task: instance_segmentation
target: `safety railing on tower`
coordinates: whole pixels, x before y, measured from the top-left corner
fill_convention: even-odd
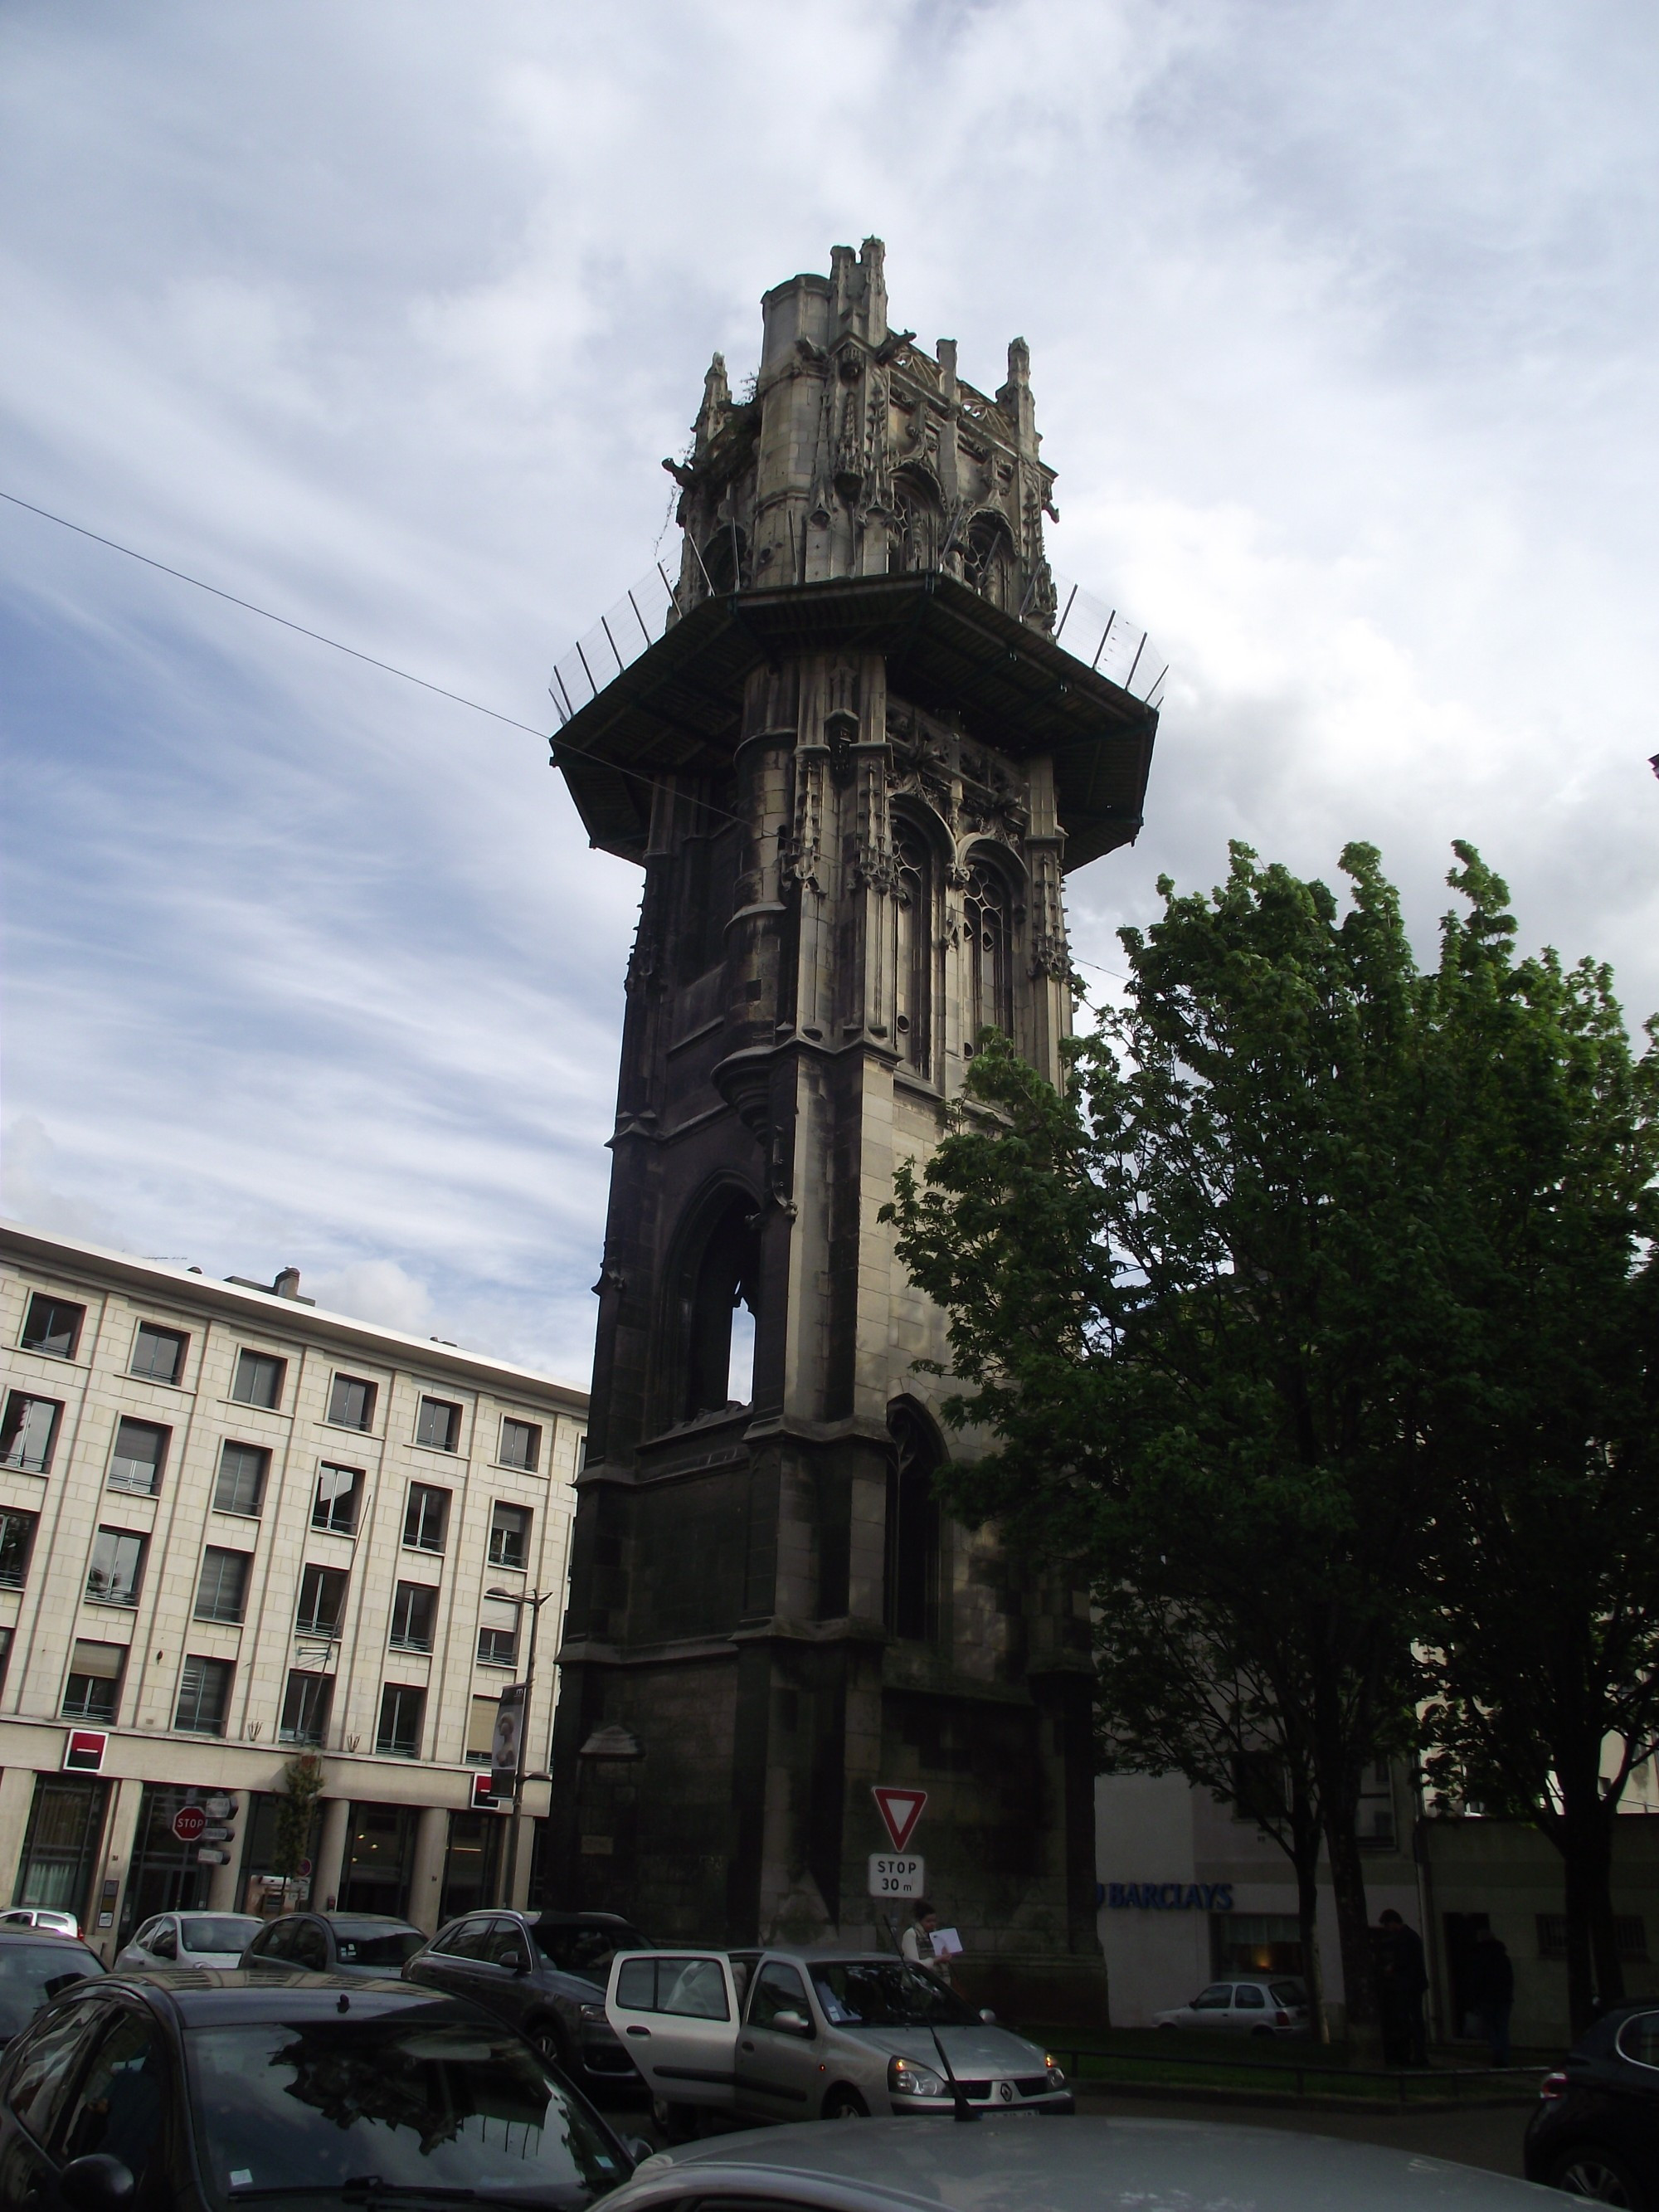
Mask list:
[[[562,727],[664,635],[682,612],[678,592],[660,564],[656,564],[556,661],[548,689]],[[1044,633],[1074,658],[1153,708],[1158,706],[1168,667],[1158,660],[1146,633],[1079,586],[1055,575],[1055,612],[1053,630]]]

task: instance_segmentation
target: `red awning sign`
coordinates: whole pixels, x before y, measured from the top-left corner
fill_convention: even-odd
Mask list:
[[[872,1788],[872,1795],[896,1852],[904,1851],[927,1802],[927,1793],[921,1790],[878,1786]]]
[[[185,1805],[175,1814],[172,1825],[173,1833],[179,1841],[187,1844],[199,1842],[207,1826],[206,1814],[201,1805]]]
[[[84,1729],[70,1729],[65,1744],[63,1761],[64,1770],[94,1772],[100,1771],[108,1737],[105,1732]]]

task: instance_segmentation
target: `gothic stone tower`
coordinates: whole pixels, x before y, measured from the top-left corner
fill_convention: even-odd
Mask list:
[[[959,380],[951,342],[931,357],[888,326],[879,240],[769,293],[754,394],[734,398],[717,356],[679,480],[683,560],[665,633],[566,724],[555,751],[595,844],[643,866],[642,914],[629,970],[587,1462],[580,1481],[556,1742],[548,1903],[623,1911],[659,1940],[878,1940],[866,1855],[884,1846],[871,1785],[921,1784],[930,1799],[915,1846],[987,1996],[1010,2004],[1098,2010],[1087,1624],[1075,1593],[1017,1580],[994,1540],[940,1517],[931,1472],[952,1449],[931,1408],[949,1386],[914,1369],[945,1350],[940,1316],[908,1285],[878,1217],[899,1163],[930,1153],[983,1029],[994,1024],[1051,1074],[1072,1013],[1061,873],[1131,840],[1138,826],[1157,714],[1055,643],[1056,597],[1042,546],[1054,474],[1041,459],[1023,341],[994,400]]]

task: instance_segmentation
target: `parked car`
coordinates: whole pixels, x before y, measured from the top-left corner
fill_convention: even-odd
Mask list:
[[[518,2038],[476,2008],[386,1978],[262,1978],[246,1969],[111,1976],[53,2004],[7,2052],[0,2069],[0,2202],[93,2212],[164,2205],[172,2212],[223,2212],[240,2200],[302,2199],[360,2209],[377,2194],[414,2200],[491,2197],[541,2212],[576,2212],[613,2189],[629,2172],[634,2157],[596,2112]]]
[[[115,1971],[173,1966],[233,1966],[240,1964],[244,1951],[264,1923],[253,1915],[191,1911],[163,1913],[146,1921],[115,1959]]]
[[[1267,2037],[1305,2035],[1310,2029],[1306,1986],[1296,1977],[1271,1974],[1242,1974],[1211,1984],[1186,2005],[1154,2014],[1153,2026],[1159,2029],[1192,2029]]]
[[[1523,2181],[1390,2148],[1212,2122],[1084,2118],[1056,2129],[992,2119],[979,2126],[919,2128],[902,2119],[872,2120],[856,2128],[800,2125],[711,2138],[650,2156],[607,2203],[605,2212],[665,2212],[694,2205],[738,2212],[1141,2212],[1147,2207],[1255,2206],[1261,2212],[1536,2212],[1541,2202]]]
[[[404,1978],[466,1996],[519,2029],[547,2057],[592,2093],[637,2087],[636,2069],[606,2017],[604,1993],[612,1960],[619,1950],[643,1948],[645,1938],[618,1916],[596,1912],[520,1912],[500,1909],[472,1912],[447,1924],[404,1968]]]
[[[620,1954],[612,1964],[605,2013],[652,2089],[659,2122],[672,2133],[684,2133],[705,2110],[769,2121],[930,2113],[949,2118],[959,2100],[970,2108],[1061,2113],[1075,2109],[1062,2069],[1038,2046],[995,2024],[994,2014],[974,2011],[932,1973],[890,1955],[770,1950]]]
[[[106,1971],[100,1960],[86,1945],[58,1933],[27,1928],[0,1928],[0,2045],[8,2043],[26,2027],[37,2011],[80,1980],[103,1977]]]
[[[42,1933],[65,1936],[78,1941],[82,1934],[80,1923],[75,1914],[64,1911],[47,1908],[18,1907],[0,1913],[0,1929],[33,1929]]]
[[[1596,2021],[1571,2051],[1562,2069],[1547,2075],[1526,2130],[1523,2169],[1529,2179],[1635,2212],[1659,2212],[1659,2013],[1650,2002],[1617,2008]]]
[[[336,1972],[349,1976],[398,1976],[404,1963],[426,1943],[422,1932],[403,1920],[386,1916],[332,1912],[287,1914],[261,1925],[241,1954],[240,1965],[252,1971]]]

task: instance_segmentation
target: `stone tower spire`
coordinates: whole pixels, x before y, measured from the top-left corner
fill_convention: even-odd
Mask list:
[[[1041,457],[1024,340],[994,399],[962,380],[952,341],[929,353],[890,327],[879,240],[769,291],[754,392],[734,398],[716,356],[678,482],[684,555],[666,632],[609,678],[561,732],[555,750],[595,842],[642,865],[646,884],[628,991],[586,1467],[580,1481],[555,1755],[556,1808],[547,1903],[623,1909],[665,1940],[878,1939],[865,1863],[882,1843],[870,1790],[912,1783],[930,1793],[915,1847],[965,1940],[983,1998],[1055,2017],[1098,2003],[1101,1966],[1093,1905],[1091,1719],[1086,1615],[1072,1590],[1021,1579],[990,1532],[954,1527],[933,1497],[933,1471],[967,1443],[939,1425],[944,1322],[903,1277],[880,1215],[899,1163],[928,1157],[988,1028],[1054,1078],[1072,1013],[1062,872],[1131,840],[1139,823],[1157,714],[1066,649],[1042,536],[1054,477]]]

